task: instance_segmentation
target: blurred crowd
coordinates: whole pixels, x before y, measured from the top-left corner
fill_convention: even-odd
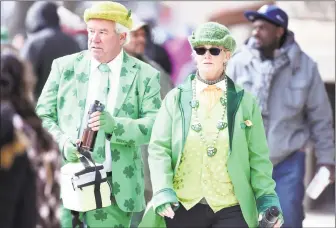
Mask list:
[[[59,227],[58,209],[60,205],[59,174],[62,159],[61,154],[51,135],[42,127],[42,123],[35,111],[36,103],[43,89],[51,70],[52,62],[57,58],[76,53],[87,49],[88,36],[82,16],[84,8],[90,6],[93,2],[83,2],[70,10],[66,9],[66,5],[58,1],[54,3],[41,1],[31,5],[26,13],[24,25],[26,30],[11,34],[9,27],[5,24],[1,24],[1,145],[0,178],[0,204],[7,202],[12,207],[6,208],[0,207],[0,215],[8,214],[7,219],[1,219],[0,227],[33,227],[28,224],[39,224],[39,227]],[[176,14],[166,3],[154,2],[137,3],[130,1],[121,3],[132,10],[133,27],[131,31],[130,41],[123,49],[130,55],[150,65],[159,71],[161,76],[161,98],[164,99],[167,93],[186,79],[188,75],[196,72],[197,68],[191,54],[192,50],[187,38],[192,32],[195,24],[189,23],[176,23]],[[238,47],[236,55],[232,62],[233,67],[229,69],[233,79],[265,97],[260,102],[267,96],[260,88],[266,88],[268,85],[251,86],[251,72],[242,70],[246,68],[241,63],[262,66],[257,69],[265,76],[269,73],[268,65],[244,58],[248,55],[246,49]],[[308,83],[298,80],[296,86],[297,92],[289,94],[277,90],[278,98],[293,99],[300,103],[303,99],[314,100],[308,110],[315,109],[319,101],[312,97],[305,98],[297,98],[303,94],[297,91]],[[235,22],[223,21],[232,24],[249,21],[242,14],[238,16],[229,11],[224,11],[223,16],[213,15],[214,20],[220,21],[222,17],[231,16]],[[329,115],[330,102],[326,102],[324,107],[309,117],[312,124],[323,121],[318,115]],[[145,198],[148,203],[152,196],[148,166],[145,165]],[[240,47],[247,47],[253,46],[252,27],[247,29],[247,35]],[[318,138],[318,134],[325,134],[328,140],[333,133],[324,132],[316,123],[313,135],[314,139]],[[261,2],[241,8],[238,12],[249,9],[256,10],[265,3]],[[294,42],[294,32],[286,33],[287,40],[280,41],[286,46],[290,42]],[[315,93],[326,95],[325,90],[320,86],[324,83],[320,79],[315,83],[321,83],[315,88]],[[271,42],[275,37],[265,35],[261,32],[258,37],[266,42]],[[285,118],[294,118],[293,110],[302,104],[298,104],[297,107],[293,107]],[[289,165],[276,169],[280,176]],[[280,129],[273,126],[269,138],[279,133],[273,129]],[[299,158],[292,158],[293,166],[298,165]],[[10,196],[4,198],[2,192],[13,192]],[[288,63],[279,61],[279,70]],[[334,161],[329,161],[318,158],[330,166]],[[313,63],[307,60],[304,67],[310,67]],[[287,139],[288,145],[277,145],[282,147],[291,145],[291,139]],[[290,58],[301,58],[290,52]],[[304,192],[298,194],[301,199],[302,204]],[[303,183],[304,172],[299,177]],[[317,141],[321,144],[326,142],[321,139]],[[143,146],[142,150],[146,151],[148,146]],[[276,110],[285,111],[281,107]],[[269,121],[264,124],[273,125]],[[17,222],[10,226],[11,221]],[[145,161],[148,158],[143,153]],[[284,132],[289,129],[281,128]],[[286,184],[287,180],[279,183]],[[30,203],[37,200],[37,204]],[[303,140],[301,137],[294,140]],[[5,187],[2,182],[8,183]],[[11,14],[15,14],[14,8]],[[33,182],[37,185],[28,184]]]

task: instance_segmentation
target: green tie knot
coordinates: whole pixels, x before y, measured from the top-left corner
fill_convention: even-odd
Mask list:
[[[101,63],[98,67],[98,69],[102,72],[110,72],[111,71],[108,65],[104,63],[102,65]]]

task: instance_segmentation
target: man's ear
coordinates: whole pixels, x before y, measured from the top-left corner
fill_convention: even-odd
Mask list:
[[[127,33],[120,33],[119,38],[120,44],[123,45],[126,41]]]
[[[282,37],[285,32],[285,29],[281,27],[278,27],[276,30],[276,37],[279,39]]]

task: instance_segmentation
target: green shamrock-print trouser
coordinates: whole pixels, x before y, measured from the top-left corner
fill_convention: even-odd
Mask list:
[[[120,209],[116,203],[112,203],[112,205],[108,207],[101,209],[94,210],[84,213],[80,213],[80,220],[83,221],[83,218],[88,228],[125,228],[129,228],[130,226],[132,214],[131,212],[125,212]],[[72,216],[70,210],[66,209],[62,207],[61,214],[61,228],[72,228]],[[108,178],[111,187],[111,178]]]

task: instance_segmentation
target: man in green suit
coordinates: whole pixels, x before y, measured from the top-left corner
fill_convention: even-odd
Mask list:
[[[37,113],[43,119],[43,124],[55,138],[63,155],[65,163],[78,161],[75,144],[79,142],[83,131],[87,126],[98,133],[92,156],[97,163],[102,163],[107,173],[108,179],[112,187],[112,193],[114,201],[111,206],[80,214],[80,219],[90,227],[129,227],[132,212],[141,212],[145,206],[144,195],[143,164],[140,150],[140,146],[149,142],[153,123],[157,112],[161,105],[160,90],[160,73],[149,65],[130,56],[123,51],[123,45],[129,40],[129,31],[132,27],[132,20],[131,13],[123,5],[113,2],[103,2],[95,4],[84,12],[84,19],[87,23],[88,35],[88,50],[57,59],[53,62],[51,72],[37,104]],[[100,100],[105,106],[105,110],[88,116],[88,109],[95,100]],[[71,215],[69,210],[63,208],[61,217],[62,227],[71,227]]]

